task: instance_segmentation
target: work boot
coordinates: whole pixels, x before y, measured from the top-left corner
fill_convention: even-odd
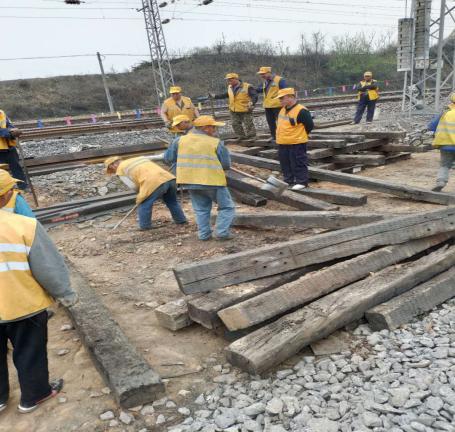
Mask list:
[[[217,236],[215,239],[218,241],[227,241],[232,240],[236,237],[231,234],[230,234],[226,236]]]
[[[51,391],[49,395],[38,401],[34,404],[31,405],[25,404],[24,405],[20,404],[18,405],[18,409],[19,413],[24,414],[32,412],[37,409],[39,405],[49,400],[58,395],[61,391],[63,387],[64,383],[64,379],[59,379],[54,381],[50,382]]]
[[[435,186],[434,186],[431,190],[435,192],[439,192],[446,186],[444,185],[437,185]]]

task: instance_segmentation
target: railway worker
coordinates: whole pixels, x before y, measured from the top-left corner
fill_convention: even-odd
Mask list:
[[[433,119],[428,126],[428,129],[436,133],[435,135],[432,146],[440,150],[440,165],[437,176],[436,184],[432,189],[432,191],[439,192],[446,186],[449,178],[449,171],[452,167],[455,161],[455,93],[450,94],[450,103],[445,111],[439,116]]]
[[[276,141],[276,126],[278,115],[281,109],[280,101],[276,97],[279,90],[287,87],[285,79],[278,75],[272,73],[272,68],[267,66],[262,66],[256,74],[259,74],[263,81],[262,87],[258,88],[258,92],[262,91],[263,97],[263,106],[265,110],[265,115],[273,141]]]
[[[17,184],[22,181],[14,178],[5,170],[0,168],[0,210],[6,211],[33,218],[35,218],[34,213],[20,193],[16,188]]]
[[[57,395],[63,387],[63,379],[49,382],[47,350],[47,330],[48,316],[46,309],[56,300],[66,307],[74,305],[78,299],[70,284],[69,273],[63,258],[42,226],[34,219],[11,213],[0,211],[0,302],[0,412],[6,409],[9,397],[8,366],[7,361],[8,339],[13,347],[12,358],[17,371],[22,395],[18,407],[19,413],[28,413],[33,411],[42,403]]]
[[[218,204],[218,213],[216,223],[216,240],[229,240],[233,238],[230,232],[230,228],[235,214],[235,206],[228,189],[224,171],[230,169],[231,162],[229,153],[224,144],[217,136],[217,128],[225,124],[217,121],[211,116],[204,115],[194,120],[195,132],[177,138],[169,147],[165,153],[164,159],[169,165],[176,164],[177,183],[186,187],[189,191],[198,227],[198,236],[200,240],[205,241],[212,239],[211,212],[213,202]]]
[[[193,131],[193,124],[189,117],[186,115],[182,114],[182,115],[175,116],[172,122],[172,127],[177,129],[179,134],[185,135],[190,132]]]
[[[14,127],[6,115],[4,111],[0,110],[0,163],[8,164],[9,169],[14,177],[21,180],[21,182],[18,186],[21,190],[26,190],[26,178],[22,168],[19,162],[19,156],[16,147],[17,143],[16,140],[23,132],[19,129]]]
[[[356,88],[358,92],[358,104],[353,124],[359,124],[362,119],[365,109],[367,109],[366,123],[370,123],[373,121],[376,104],[379,97],[379,89],[376,80],[373,80],[373,76],[372,72],[368,71],[364,73],[364,79],[358,84]]]
[[[172,124],[173,120],[176,116],[184,114],[192,121],[199,116],[199,112],[192,102],[190,98],[182,95],[182,89],[178,86],[172,86],[170,89],[170,97],[164,101],[161,110],[161,116],[166,126],[170,131],[172,133],[177,134],[182,132]]]
[[[314,126],[311,114],[303,105],[297,103],[296,93],[293,88],[280,89],[276,97],[280,101],[282,108],[279,114],[277,124],[277,133],[276,140],[278,147],[280,165],[284,176],[284,181],[290,185],[291,189],[297,191],[302,190],[308,187],[308,166],[307,149],[308,135],[312,130]]]
[[[178,224],[186,224],[187,220],[177,199],[177,193],[175,176],[145,157],[137,157],[124,160],[117,156],[113,156],[105,160],[104,165],[105,165],[107,174],[116,175],[130,188],[138,192],[136,199],[136,203],[138,207],[139,226],[140,230],[148,230],[152,229],[152,215],[153,205],[158,199],[162,199],[169,210],[175,223]]]
[[[228,98],[228,105],[232,123],[232,127],[239,141],[244,140],[254,141],[256,137],[256,131],[253,118],[253,110],[258,99],[257,90],[250,84],[242,81],[237,73],[228,73],[225,77],[228,85],[227,92],[222,93],[217,95],[212,93],[208,96],[214,99],[224,99]]]

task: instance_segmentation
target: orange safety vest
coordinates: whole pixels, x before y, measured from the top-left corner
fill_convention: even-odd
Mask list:
[[[13,194],[7,204],[3,207],[0,210],[3,210],[12,213],[14,213],[15,208],[16,204],[17,197],[19,193],[17,190],[13,190]]]
[[[367,90],[368,97],[370,101],[377,100],[379,97],[379,91],[378,93],[379,88],[377,87],[377,89],[373,90]],[[363,80],[359,83],[362,87],[368,84],[365,80]],[[358,91],[358,99],[360,99],[360,98],[363,93],[360,91]],[[373,80],[369,83],[371,84],[375,84],[377,85],[377,81],[375,80]]]
[[[231,85],[228,86],[229,109],[233,112],[248,112],[252,106],[252,102],[250,97],[248,93],[248,90],[251,85],[245,82],[240,83],[240,88],[235,94]]]
[[[0,150],[6,150],[10,148],[16,146],[16,140],[2,137],[0,137]],[[0,110],[0,128],[4,128],[3,129],[7,128],[7,117],[4,111]]]
[[[165,100],[163,104],[163,110],[170,122],[178,115],[186,115],[192,122],[195,117],[195,108],[190,98],[182,95],[181,100],[181,104],[180,106],[176,103],[172,97]],[[176,127],[170,128],[170,132],[175,133],[182,133]]]
[[[263,108],[277,108],[281,106],[279,99],[275,99],[278,93],[279,89],[279,83],[281,79],[281,76],[275,75],[272,80],[266,92],[266,82],[263,83]]]
[[[300,123],[297,123],[297,117],[301,109],[306,109],[302,104],[296,104],[288,113],[284,107],[280,111],[277,122],[276,140],[277,144],[287,145],[300,144],[308,142],[308,135],[304,125]]]

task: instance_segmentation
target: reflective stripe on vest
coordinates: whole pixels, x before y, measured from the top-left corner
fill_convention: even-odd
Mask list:
[[[14,189],[13,194],[7,204],[3,207],[0,209],[11,213],[14,213],[16,205],[17,195],[18,197],[18,191]]]
[[[171,180],[176,179],[173,175],[155,163],[144,157],[136,157],[121,162],[118,167],[116,173],[119,176],[126,176],[134,183],[137,188],[138,192],[136,199],[136,203],[139,204],[149,197],[159,186]]]
[[[277,96],[279,89],[279,83],[282,77],[275,75],[270,83],[266,93],[266,82],[263,83],[263,108],[276,108],[281,107],[279,99],[273,99]]]
[[[163,104],[167,109],[165,113],[170,122],[175,116],[184,114],[188,116],[191,121],[194,120],[195,116],[194,107],[192,102],[190,98],[185,96],[181,96],[181,107],[176,103],[172,97],[165,100]],[[169,132],[176,133],[181,132],[176,127],[172,127]]]
[[[11,147],[16,145],[16,141],[11,139],[0,137],[0,150],[5,150],[10,148]],[[4,128],[3,129],[7,128],[7,117],[4,111],[0,110],[0,128]]]
[[[176,167],[177,183],[182,184],[194,184],[212,186],[226,186],[226,179],[224,171],[216,153],[220,139],[197,133],[193,133],[180,138],[178,144],[177,162]]]
[[[379,97],[378,88],[374,89],[376,90],[367,90],[368,97],[370,101],[377,100]],[[368,84],[365,80],[364,80],[360,82],[360,84],[362,87]],[[373,80],[369,83],[371,84],[375,84],[377,87],[377,82],[376,80]],[[358,99],[360,99],[361,95],[364,94],[363,92],[359,91],[358,94]]]
[[[244,83],[240,83],[240,87],[235,94],[231,85],[228,86],[229,108],[231,112],[248,112],[251,106],[252,106],[252,102],[250,97],[248,93],[248,89],[251,85],[245,82]]]
[[[276,140],[277,144],[288,145],[306,143],[308,140],[308,135],[304,125],[300,123],[297,123],[297,117],[301,109],[306,109],[303,105],[298,104],[286,113],[286,109],[284,108],[280,111],[277,122]],[[291,124],[291,120],[293,120],[294,125]]]
[[[34,278],[31,272],[28,257],[35,238],[36,227],[37,221],[34,219],[5,212],[0,212],[0,253],[0,321],[10,321],[22,318],[44,310],[52,304],[52,299]]]
[[[442,115],[437,127],[435,134],[435,137],[433,141],[433,147],[454,146],[455,144],[455,108],[453,107],[446,112]]]

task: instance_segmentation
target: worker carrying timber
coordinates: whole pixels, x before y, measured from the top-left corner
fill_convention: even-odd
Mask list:
[[[9,339],[13,348],[12,356],[18,375],[22,395],[18,407],[19,413],[28,413],[33,411],[43,402],[57,395],[63,387],[63,379],[49,381],[47,350],[47,331],[48,314],[46,310],[56,300],[66,307],[74,305],[78,297],[71,288],[68,270],[63,258],[42,226],[35,219],[0,210],[0,392],[0,411],[6,410],[9,398],[9,389],[7,355]]]
[[[137,192],[136,202],[138,209],[139,226],[140,230],[148,230],[152,229],[152,212],[154,203],[161,198],[169,210],[175,223],[178,224],[186,224],[187,220],[181,207],[177,199],[177,193],[175,176],[147,158],[142,156],[123,160],[116,155],[105,160],[104,165],[105,165],[107,174],[116,175],[131,189]]]
[[[455,160],[455,93],[450,94],[450,103],[447,108],[443,113],[432,120],[428,126],[428,129],[436,133],[432,145],[436,148],[440,150],[440,164],[437,176],[436,184],[432,189],[433,191],[440,192],[446,185],[449,178],[449,170],[453,167]]]
[[[206,241],[212,239],[211,216],[212,203],[218,203],[218,213],[216,223],[216,240],[229,240],[233,238],[230,232],[230,228],[235,214],[235,206],[228,189],[224,171],[230,169],[231,162],[229,153],[224,144],[216,135],[218,126],[224,126],[223,122],[216,122],[212,116],[203,115],[194,120],[195,132],[179,137],[171,143],[164,156],[164,160],[168,165],[176,164],[177,183],[185,186],[189,191],[198,227],[198,236],[200,240]]]
[[[209,97],[216,99],[224,99],[228,98],[228,105],[233,129],[239,141],[244,140],[248,140],[253,141],[256,137],[256,131],[253,119],[253,110],[258,99],[257,90],[251,84],[242,81],[237,73],[228,73],[225,77],[228,85],[227,92],[219,94],[209,94]]]
[[[171,132],[177,134],[182,132],[172,124],[174,117],[184,114],[192,121],[199,116],[199,112],[192,102],[190,98],[182,95],[182,88],[178,86],[172,86],[169,91],[170,97],[164,101],[161,110],[161,116],[166,126]]]
[[[276,97],[280,101],[282,108],[278,116],[276,141],[278,145],[278,152],[280,164],[285,182],[289,184],[292,190],[299,191],[308,187],[308,166],[307,149],[308,135],[312,130],[314,126],[311,114],[303,105],[297,103],[296,93],[292,87],[279,90]]]
[[[364,74],[364,79],[357,85],[356,89],[358,92],[358,103],[356,112],[353,124],[358,124],[361,122],[365,109],[367,109],[366,123],[370,123],[373,121],[376,105],[376,103],[379,98],[379,89],[377,83],[377,81],[373,79],[373,73],[367,70]]]
[[[5,170],[0,168],[0,211],[6,211],[33,218],[36,218],[32,210],[17,188],[17,185],[21,183],[21,180],[13,178],[8,171]]]
[[[0,110],[0,163],[8,164],[10,171],[14,177],[22,181],[18,186],[21,190],[25,190],[27,185],[26,182],[26,178],[22,168],[19,162],[19,156],[16,149],[17,143],[16,139],[23,133],[19,128],[15,128],[7,116],[4,111]]]
[[[286,82],[284,78],[271,72],[273,68],[266,66],[262,66],[257,73],[263,80],[262,88],[258,88],[258,92],[262,91],[263,97],[263,106],[265,110],[265,114],[272,138],[275,142],[276,138],[276,125],[281,106],[279,100],[275,99],[280,89],[287,88]]]

